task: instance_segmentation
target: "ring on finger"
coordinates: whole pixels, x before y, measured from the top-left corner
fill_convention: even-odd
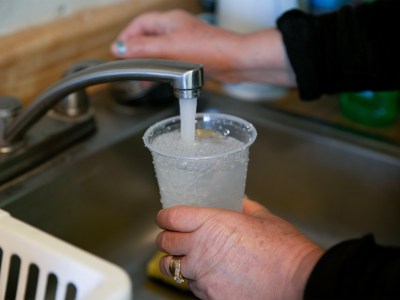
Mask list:
[[[173,256],[169,264],[169,270],[175,281],[175,282],[179,284],[184,282],[185,281],[184,278],[181,273],[181,262],[182,256]]]

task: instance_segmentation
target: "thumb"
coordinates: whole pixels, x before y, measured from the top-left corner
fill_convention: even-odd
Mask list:
[[[256,217],[264,217],[269,214],[269,212],[264,206],[257,202],[250,199],[246,196],[245,195],[243,206],[243,212],[244,214]]]

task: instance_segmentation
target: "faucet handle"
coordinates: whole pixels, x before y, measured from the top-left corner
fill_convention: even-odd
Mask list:
[[[70,118],[75,118],[87,115],[90,111],[90,105],[89,98],[84,88],[83,90],[78,90],[72,93],[67,96],[55,106],[52,110],[53,115]],[[95,66],[107,62],[104,60],[84,60],[76,63],[69,67],[63,76],[63,78],[67,77],[75,73],[83,70],[89,67]]]
[[[18,113],[22,107],[21,101],[18,99],[14,97],[10,96],[0,96],[0,119],[3,121],[8,120],[6,121],[11,121]]]
[[[79,90],[79,91],[72,93],[64,98],[64,100],[58,103],[51,111],[58,115],[73,118],[80,117],[80,116],[88,114],[90,110],[90,105],[89,98],[85,90]]]
[[[4,139],[3,139],[5,131],[7,127],[17,115],[22,108],[22,104],[20,100],[14,97],[10,96],[0,96],[0,153],[7,153],[11,151],[11,148],[7,145],[3,143]]]

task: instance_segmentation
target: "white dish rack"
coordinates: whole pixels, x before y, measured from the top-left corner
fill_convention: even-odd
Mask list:
[[[133,299],[131,280],[127,273],[119,267],[50,235],[13,217],[5,211],[0,209],[0,299],[29,299],[41,300],[48,299],[65,300],[98,299],[123,300]]]

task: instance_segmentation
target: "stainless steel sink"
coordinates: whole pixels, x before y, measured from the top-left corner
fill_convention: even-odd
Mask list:
[[[40,167],[8,184],[0,186],[0,207],[10,212],[13,216],[22,220],[123,267],[133,278],[136,299],[189,299],[190,295],[176,292],[147,279],[145,273],[145,265],[155,250],[154,240],[159,230],[155,224],[155,216],[160,207],[158,189],[153,169],[151,155],[142,142],[143,131],[152,123],[177,113],[177,107],[144,107],[133,110],[116,109],[112,97],[106,92],[100,92],[93,100],[99,132],[89,139],[71,148]],[[243,117],[253,123],[258,131],[258,137],[250,152],[250,160],[246,190],[249,196],[261,202],[275,213],[290,221],[323,246],[327,247],[343,239],[359,237],[367,233],[373,233],[378,241],[385,244],[400,245],[400,149],[396,146],[364,137],[332,127],[322,125],[300,117],[273,110],[264,105],[242,102],[211,92],[206,92],[199,101],[199,109],[203,111],[218,111]]]

